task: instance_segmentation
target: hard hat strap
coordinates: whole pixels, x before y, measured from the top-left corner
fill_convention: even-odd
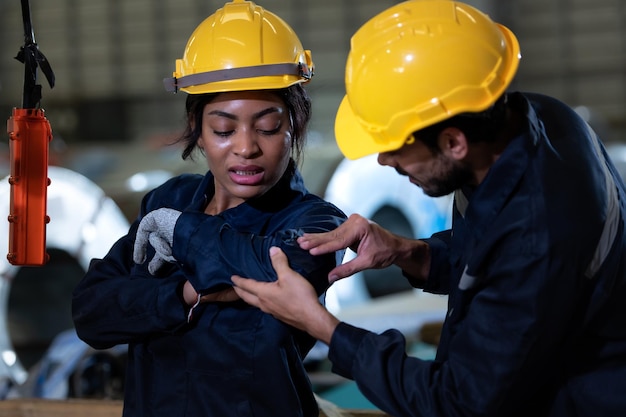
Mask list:
[[[175,92],[182,88],[216,82],[264,76],[271,76],[296,75],[308,80],[313,76],[312,72],[305,63],[283,63],[279,64],[261,65],[237,68],[224,69],[187,75],[179,78],[173,77],[165,78],[163,81],[166,91]]]

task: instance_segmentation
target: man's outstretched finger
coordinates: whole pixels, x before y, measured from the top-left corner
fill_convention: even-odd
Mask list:
[[[305,234],[297,239],[298,243],[301,249],[308,250],[311,254],[318,255],[329,253],[342,249],[345,249],[349,244],[341,234],[340,235],[335,229],[334,231],[314,234]]]
[[[367,269],[371,267],[370,263],[369,263],[362,257],[357,256],[351,260],[344,263],[334,268],[329,274],[329,283],[333,283],[337,281],[351,276],[357,273]]]

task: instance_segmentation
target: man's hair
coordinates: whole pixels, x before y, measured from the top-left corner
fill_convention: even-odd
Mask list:
[[[507,97],[504,93],[494,104],[484,111],[476,113],[462,113],[417,131],[413,134],[416,139],[421,141],[434,153],[438,153],[441,151],[437,143],[437,139],[441,131],[449,127],[455,127],[462,131],[465,135],[469,143],[488,142],[495,141],[497,133],[503,125],[506,115]]]

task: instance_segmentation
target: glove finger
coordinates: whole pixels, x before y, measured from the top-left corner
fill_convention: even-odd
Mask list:
[[[149,237],[150,233],[154,231],[156,226],[153,213],[148,213],[141,221],[138,227],[136,234],[133,252],[133,261],[138,264],[142,264],[146,259],[146,251]]]
[[[173,243],[173,237],[176,223],[182,212],[172,209],[165,208],[161,209],[162,213],[161,222],[162,226],[161,230],[164,238],[171,246]]]
[[[135,239],[133,251],[133,261],[137,264],[142,264],[146,259],[146,249],[148,238],[146,234],[138,232]]]
[[[162,267],[165,262],[163,258],[157,253],[149,263],[148,266],[148,270],[151,275],[155,275],[158,270]]]
[[[168,256],[162,256],[162,258],[165,262],[172,263],[176,263],[177,261],[175,257],[170,255]]]
[[[171,256],[172,252],[171,248],[168,242],[159,234],[155,232],[149,235],[149,241],[150,243],[157,253],[163,256]]]

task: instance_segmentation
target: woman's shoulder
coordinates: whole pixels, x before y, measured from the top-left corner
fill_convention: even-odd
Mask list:
[[[144,199],[145,205],[148,211],[162,207],[170,207],[172,208],[183,207],[189,204],[197,193],[205,177],[203,175],[191,173],[184,173],[166,180],[165,182],[148,193]]]
[[[183,189],[190,188],[194,189],[198,187],[203,180],[205,176],[197,173],[184,173],[173,177],[169,179],[159,186],[156,190],[164,191],[168,191],[174,189]]]
[[[319,215],[326,215],[335,216],[343,219],[347,218],[346,214],[337,206],[329,201],[324,199],[316,194],[312,193],[307,190],[301,195],[301,198],[294,204],[302,211],[312,216]]]

